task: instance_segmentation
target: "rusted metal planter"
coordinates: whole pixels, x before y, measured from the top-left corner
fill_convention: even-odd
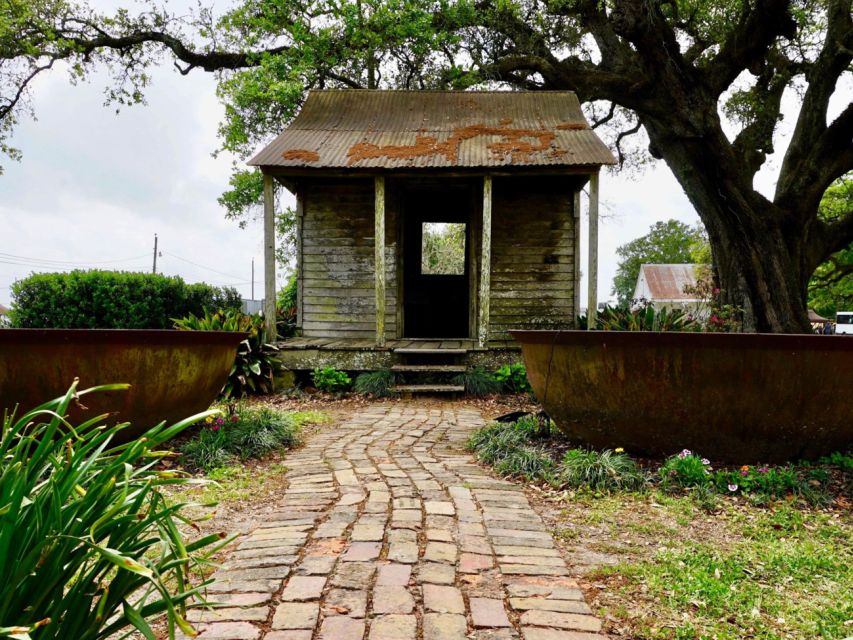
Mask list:
[[[237,345],[246,336],[242,333],[226,332],[152,330],[51,329],[0,329],[0,413],[19,404],[19,411],[28,410],[65,393],[75,377],[80,379],[79,389],[107,383],[130,383],[130,390],[86,395],[84,402],[86,409],[74,408],[71,418],[92,417],[106,412],[116,413],[113,423],[129,421],[132,425],[120,434],[126,440],[137,436],[161,421],[174,422],[208,408],[221,389],[234,362]]]
[[[538,399],[563,433],[594,447],[624,447],[627,451],[662,457],[687,448],[711,459],[736,463],[773,462],[814,457],[849,447],[853,441],[853,338],[843,336],[572,331],[513,331],[513,336],[521,343],[528,377]]]

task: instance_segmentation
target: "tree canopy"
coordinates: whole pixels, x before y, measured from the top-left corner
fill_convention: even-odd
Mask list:
[[[830,256],[828,260],[819,266],[812,277],[809,286],[808,306],[824,317],[833,317],[837,311],[853,310],[853,242],[843,249]],[[832,220],[843,215],[853,207],[853,179],[840,180],[826,191],[820,207],[820,217],[826,220]]]
[[[489,88],[574,90],[596,129],[609,140],[621,160],[630,155],[663,159],[681,184],[708,231],[721,286],[732,302],[744,305],[755,329],[767,331],[800,331],[808,329],[805,304],[808,281],[819,264],[853,242],[853,210],[830,220],[818,216],[818,205],[830,184],[853,169],[853,106],[841,91],[849,91],[853,50],[852,0],[243,0],[221,17],[204,8],[185,18],[150,3],[108,16],[67,0],[7,0],[0,8],[0,150],[15,156],[7,141],[16,121],[32,107],[30,88],[35,77],[64,60],[73,80],[83,77],[95,65],[107,65],[115,76],[107,97],[122,104],[142,101],[150,65],[170,60],[184,74],[199,70],[217,73],[226,115],[220,129],[222,147],[243,157],[278,132],[295,113],[308,89],[320,87]],[[799,108],[790,142],[785,151],[774,148],[784,95],[795,95]],[[771,154],[781,154],[775,191],[769,198],[755,189],[752,180]],[[249,195],[257,174],[238,174],[234,186]],[[244,215],[245,207],[229,208],[231,215]]]
[[[613,285],[612,294],[616,295],[619,305],[629,305],[632,300],[640,270],[641,264],[683,264],[687,263],[710,264],[710,248],[706,234],[702,225],[691,226],[674,219],[663,222],[658,222],[651,226],[649,233],[619,247],[616,252],[620,259]]]

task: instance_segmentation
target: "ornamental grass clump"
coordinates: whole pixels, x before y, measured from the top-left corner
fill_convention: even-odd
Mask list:
[[[472,435],[467,444],[468,449],[474,452],[478,459],[487,464],[493,465],[497,471],[503,475],[518,477],[533,481],[552,481],[556,464],[547,452],[530,444],[539,425],[535,418],[527,417],[513,423],[495,423],[476,432]]]
[[[580,449],[571,449],[565,453],[559,468],[558,483],[565,487],[598,491],[640,491],[648,485],[646,475],[635,461],[619,449],[599,451]]]
[[[134,441],[116,446],[112,441],[125,425],[104,426],[107,416],[98,416],[74,427],[65,417],[72,402],[89,393],[125,389],[128,385],[109,385],[76,392],[76,380],[66,395],[19,416],[4,415],[0,445],[0,637],[40,640],[57,639],[93,640],[119,636],[134,628],[147,638],[155,638],[148,621],[162,615],[170,639],[178,632],[195,635],[185,616],[190,602],[208,583],[197,577],[225,542],[223,534],[208,535],[190,543],[179,527],[191,523],[184,503],[169,503],[162,492],[164,486],[191,482],[179,472],[157,470],[156,464],[168,454],[159,447],[207,414],[194,416],[169,427],[162,423]]]

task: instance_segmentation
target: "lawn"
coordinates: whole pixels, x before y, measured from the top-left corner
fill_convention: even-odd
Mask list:
[[[742,499],[724,499],[716,513],[707,514],[689,496],[670,496],[654,492],[646,494],[593,495],[578,493],[554,499],[559,508],[552,520],[554,532],[586,587],[590,599],[614,635],[628,638],[717,639],[846,638],[853,635],[853,529],[850,511],[838,509],[804,509],[781,502],[768,507],[752,506]],[[587,550],[605,563],[579,564],[571,559],[582,558]]]

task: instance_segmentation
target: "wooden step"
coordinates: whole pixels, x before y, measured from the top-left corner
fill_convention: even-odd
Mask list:
[[[399,364],[391,367],[392,372],[426,372],[449,373],[461,373],[465,372],[467,367],[464,365],[444,365],[440,364],[436,365],[430,365],[408,364],[405,365]]]
[[[393,350],[395,353],[403,355],[464,355],[468,353],[468,349],[460,348],[428,348],[407,347],[403,348],[397,348]]]
[[[464,385],[436,384],[413,384],[411,385],[394,385],[393,390],[401,394],[432,393],[463,393],[465,389]]]

